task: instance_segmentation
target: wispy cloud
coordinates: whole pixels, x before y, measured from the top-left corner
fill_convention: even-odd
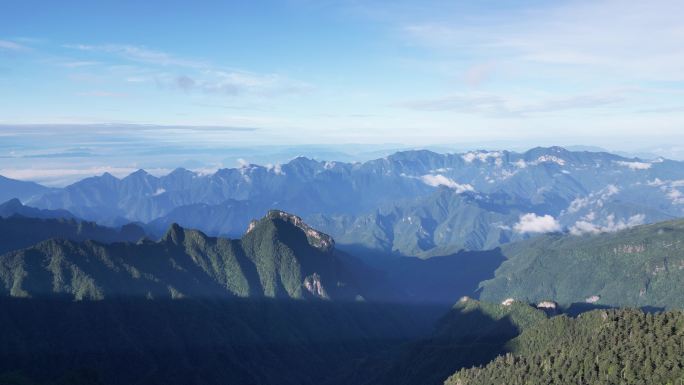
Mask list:
[[[312,89],[312,87],[306,83],[294,81],[275,74],[262,75],[246,72],[232,72],[209,70],[201,73],[196,77],[192,77],[185,75],[178,76],[174,80],[175,86],[186,92],[197,91],[229,95],[239,95],[248,93],[263,96],[275,96],[281,94],[290,94],[303,93]]]
[[[92,66],[100,64],[99,62],[93,61],[67,61],[62,63],[59,65],[69,68],[76,68]]]
[[[610,0],[558,3],[542,8],[520,10],[506,14],[494,14],[478,23],[472,23],[462,19],[449,20],[448,16],[433,20],[404,23],[403,31],[410,40],[443,51],[469,55],[470,58],[491,59],[505,66],[516,66],[522,68],[531,64],[541,64],[559,69],[568,66],[590,69],[593,76],[598,71],[607,76],[621,76],[630,75],[637,79],[684,81],[684,31],[680,17],[684,12],[684,3],[677,0],[657,0],[645,2]],[[582,72],[576,72],[575,76],[582,76]]]
[[[522,116],[539,113],[546,113],[569,110],[601,108],[619,103],[626,99],[625,94],[621,92],[597,92],[593,94],[588,94],[541,98],[534,100],[523,97],[515,98],[492,93],[474,92],[454,94],[447,96],[430,99],[414,100],[397,103],[396,106],[420,111],[451,111],[463,113],[479,114],[489,116]]]
[[[30,47],[24,46],[26,45],[19,44],[13,41],[5,40],[0,40],[0,52],[1,50],[14,51],[28,51]]]
[[[186,58],[141,46],[112,44],[98,45],[74,44],[63,47],[89,53],[109,55],[122,59],[133,62],[142,67],[122,68],[130,72],[123,80],[128,83],[153,83],[164,88],[172,88],[181,90],[187,93],[195,91],[233,96],[239,95],[272,96],[302,93],[312,89],[312,85],[290,79],[280,74],[268,73],[264,74],[224,67],[204,60]],[[86,65],[92,61],[73,62],[73,67]],[[118,71],[122,70],[121,66],[110,67]]]
[[[79,96],[95,97],[102,98],[120,98],[129,96],[129,95],[125,93],[106,91],[89,91],[87,92],[81,92],[76,94]]]
[[[203,61],[183,58],[164,52],[155,50],[142,46],[119,44],[91,45],[83,44],[66,44],[65,48],[98,53],[112,54],[133,61],[164,66],[176,66],[194,68],[206,68],[210,65]]]

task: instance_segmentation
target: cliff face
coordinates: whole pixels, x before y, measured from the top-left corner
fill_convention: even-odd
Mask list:
[[[279,219],[295,226],[305,233],[310,244],[315,247],[324,252],[332,252],[334,249],[335,243],[332,237],[311,227],[303,221],[301,217],[279,210],[270,210],[264,219],[274,220],[275,219]],[[258,220],[252,220],[248,226],[247,233],[251,232],[256,227],[259,222]]]

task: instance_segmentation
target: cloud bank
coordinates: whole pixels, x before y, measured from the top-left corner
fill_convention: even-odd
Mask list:
[[[521,216],[518,223],[515,224],[513,228],[516,232],[524,234],[527,233],[544,233],[557,232],[561,230],[561,225],[553,216],[547,215],[539,216],[533,213],[528,213]]]
[[[473,185],[467,184],[460,184],[452,179],[440,174],[427,174],[420,177],[421,181],[426,184],[434,187],[443,186],[453,189],[458,193],[462,193],[470,191],[474,191]]]

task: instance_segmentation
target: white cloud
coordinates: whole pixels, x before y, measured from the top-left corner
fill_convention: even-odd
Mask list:
[[[530,164],[537,165],[544,163],[555,163],[561,166],[564,166],[566,162],[565,160],[556,156],[550,155],[542,155]]]
[[[84,44],[70,44],[63,47],[83,51],[105,53],[116,55],[133,61],[164,66],[175,66],[195,68],[205,68],[209,66],[206,62],[178,57],[168,53],[151,49],[141,46],[121,44],[88,45]]]
[[[76,68],[87,67],[97,65],[101,63],[94,61],[67,61],[69,62],[64,62],[60,64],[63,66],[69,68]]]
[[[524,159],[520,159],[514,163],[516,167],[522,169],[527,167],[528,166]]]
[[[607,199],[619,193],[621,188],[613,184],[609,184],[604,188],[600,190],[590,193],[587,197],[579,197],[573,200],[565,211],[570,214],[576,213],[583,209],[592,205],[599,207],[603,206]]]
[[[577,198],[572,201],[569,206],[567,210],[570,213],[575,213],[579,211],[583,208],[588,206],[590,203],[590,199],[589,197],[585,197],[583,198]]]
[[[645,221],[645,214],[640,214],[634,215],[625,220],[616,221],[614,213],[607,216],[604,224],[597,224],[590,222],[596,217],[593,215],[576,222],[570,229],[570,233],[574,235],[595,234],[609,232],[615,232],[639,225],[643,224]]]
[[[678,205],[680,204],[684,204],[684,194],[683,194],[677,189],[673,187],[667,192],[667,196],[673,203],[674,204]]]
[[[471,92],[455,94],[440,97],[425,99],[410,100],[397,103],[397,106],[419,111],[449,111],[472,114],[476,114],[493,117],[523,117],[538,114],[581,109],[595,109],[613,105],[625,101],[630,90],[620,89],[618,90],[599,90],[587,93],[562,96],[539,95],[535,96],[531,92],[527,94],[496,94],[477,92]]]
[[[608,184],[603,190],[599,191],[599,192],[601,199],[606,199],[619,193],[620,191],[619,187],[613,184]]]
[[[539,216],[533,213],[529,213],[521,216],[519,222],[514,225],[514,230],[519,233],[542,233],[557,232],[561,230],[561,225],[553,216],[547,215]]]
[[[268,171],[272,172],[277,175],[286,175],[286,174],[282,169],[282,165],[279,163],[274,164],[268,164],[265,166]]]
[[[461,155],[462,159],[467,163],[471,163],[476,160],[483,162],[487,161],[487,159],[494,159],[499,166],[501,162],[502,153],[498,151],[472,151]]]
[[[152,82],[159,86],[179,89],[186,92],[197,91],[229,95],[254,94],[260,96],[272,96],[284,94],[301,93],[311,90],[312,86],[303,82],[292,80],[282,75],[270,73],[264,74],[222,67],[203,60],[191,59],[177,56],[170,53],[155,50],[142,46],[123,44],[113,44],[95,45],[75,44],[63,46],[66,48],[99,54],[106,54],[141,64],[146,65],[147,77],[126,76],[124,82]],[[85,61],[75,62],[81,65],[97,62]],[[185,73],[176,75],[169,73],[170,70]]]
[[[460,184],[453,180],[447,177],[440,174],[428,174],[420,177],[421,181],[426,184],[432,186],[436,187],[441,186],[445,186],[455,190],[458,194],[470,191],[474,191],[473,185],[467,184]]]
[[[649,169],[653,166],[652,165],[651,163],[632,161],[631,162],[625,161],[615,161],[618,165],[630,168],[632,170],[644,170]]]
[[[172,85],[186,92],[199,91],[207,93],[212,93],[228,95],[254,94],[262,96],[275,96],[281,94],[292,94],[308,92],[313,87],[302,82],[297,82],[276,74],[257,74],[244,71],[205,70],[191,76],[187,75],[181,75],[172,80]]]
[[[0,50],[17,51],[25,51],[29,49],[27,47],[12,41],[4,40],[0,40]]]
[[[678,0],[655,0],[646,2],[613,0],[599,0],[576,2],[555,2],[548,6],[539,6],[532,10],[525,8],[500,13],[492,12],[483,20],[473,23],[468,20],[423,21],[405,24],[404,30],[410,39],[434,48],[450,52],[457,51],[478,57],[480,61],[490,61],[494,52],[498,67],[511,67],[540,65],[547,69],[554,67],[560,74],[573,70],[572,74],[581,77],[583,73],[603,73],[608,76],[631,76],[636,79],[659,80],[683,80],[684,76],[681,65],[684,60],[684,31],[681,26],[681,16],[684,12],[684,3]]]
[[[678,205],[684,204],[684,194],[677,188],[684,187],[684,180],[663,180],[656,178],[651,181],[647,181],[647,185],[653,187],[657,187],[663,192],[664,192],[667,198],[672,201],[673,204]]]

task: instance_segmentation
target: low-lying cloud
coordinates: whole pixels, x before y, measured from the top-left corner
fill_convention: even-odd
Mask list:
[[[610,232],[615,232],[639,225],[644,224],[646,219],[644,214],[640,214],[634,215],[626,219],[616,220],[615,215],[611,214],[606,217],[604,224],[597,224],[590,221],[586,218],[575,223],[570,229],[570,233],[577,236],[585,234],[596,234]]]
[[[513,228],[516,232],[525,234],[526,233],[548,233],[561,231],[561,225],[553,216],[549,215],[538,216],[534,213],[528,213],[521,216],[518,223],[515,224]]]
[[[420,177],[421,181],[426,184],[434,187],[443,186],[453,189],[458,193],[462,193],[470,191],[474,191],[473,185],[468,184],[462,184],[458,183],[452,179],[440,174],[427,174]]]

